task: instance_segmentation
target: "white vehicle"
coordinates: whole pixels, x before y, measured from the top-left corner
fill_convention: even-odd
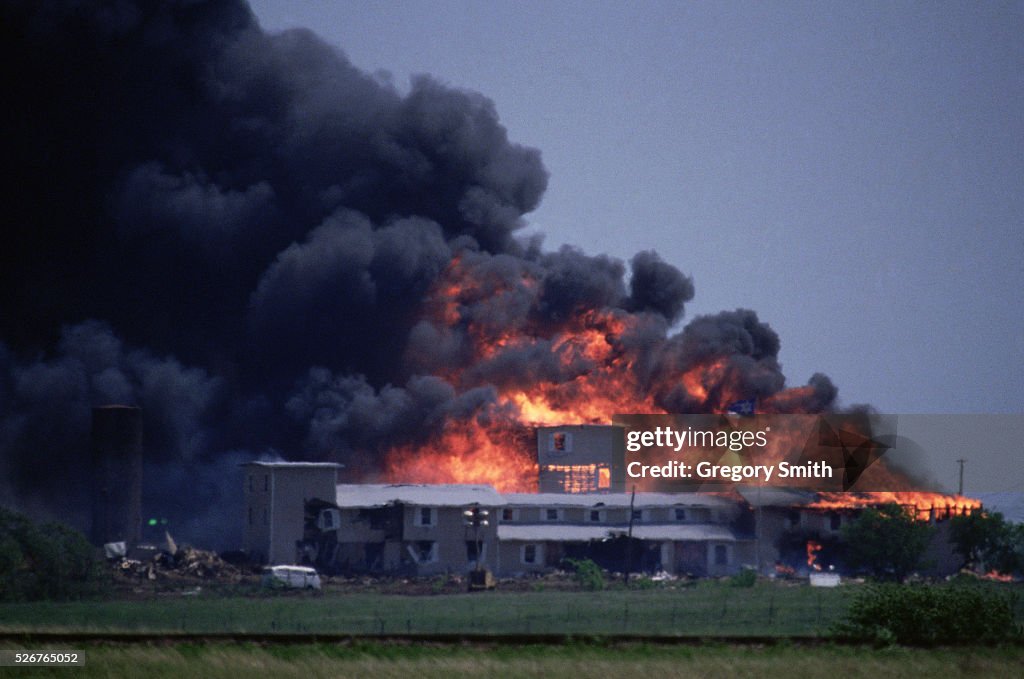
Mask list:
[[[321,578],[314,568],[294,565],[280,565],[263,568],[262,583],[264,587],[280,587],[310,589],[321,590]]]

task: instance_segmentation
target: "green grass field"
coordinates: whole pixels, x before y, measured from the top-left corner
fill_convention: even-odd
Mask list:
[[[136,600],[15,603],[0,604],[0,631],[105,631],[383,634],[555,634],[590,635],[617,634],[695,636],[826,636],[832,623],[842,616],[859,586],[847,585],[832,589],[764,582],[749,588],[732,587],[725,583],[708,581],[694,587],[631,590],[506,592],[417,596],[371,593],[277,594],[233,595],[229,592],[202,592],[195,596],[167,593]],[[1016,619],[1024,623],[1024,597],[1016,595]],[[991,584],[1000,592],[1015,593],[1023,586]]]
[[[494,592],[416,596],[371,594],[269,595],[251,597],[208,595],[189,596],[165,595],[143,600],[0,604],[0,631],[44,630],[291,633],[402,634],[468,633],[497,634],[515,633],[592,635],[613,634],[705,636],[709,635],[778,635],[821,636],[846,609],[854,588],[819,589],[802,586],[784,586],[765,583],[751,588],[738,588],[711,581],[692,588],[670,589],[552,592]]]
[[[117,677],[139,676],[156,679],[187,676],[232,679],[251,676],[309,679],[320,677],[416,677],[446,679],[461,677],[599,677],[603,678],[670,677],[834,677],[874,679],[941,676],[945,679],[961,677],[1019,677],[1024,671],[1024,650],[1018,647],[949,649],[874,649],[843,647],[772,647],[713,645],[691,647],[634,645],[609,647],[577,644],[558,646],[445,647],[366,644],[351,646],[265,646],[210,644],[201,646],[181,645],[100,646],[85,648],[85,667],[8,670],[13,675],[65,677]]]

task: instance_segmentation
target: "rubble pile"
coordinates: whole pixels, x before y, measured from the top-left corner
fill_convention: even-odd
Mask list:
[[[196,580],[216,580],[220,582],[235,583],[242,581],[243,575],[240,569],[228,563],[215,553],[186,546],[177,548],[173,552],[150,545],[137,545],[118,558],[111,560],[119,575],[128,579],[191,581]]]

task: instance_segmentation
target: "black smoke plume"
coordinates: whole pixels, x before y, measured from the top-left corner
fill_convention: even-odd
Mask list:
[[[4,222],[0,262],[0,486],[4,504],[78,524],[87,522],[89,406],[115,402],[140,405],[145,417],[145,511],[168,516],[184,537],[217,546],[237,546],[237,462],[263,455],[339,461],[370,475],[387,447],[427,437],[449,418],[485,417],[495,407],[497,387],[515,380],[567,380],[590,369],[583,359],[568,366],[553,359],[550,336],[592,309],[635,316],[635,332],[616,341],[634,354],[640,383],[714,353],[749,368],[748,390],[763,397],[783,388],[776,335],[750,311],[697,319],[678,335],[670,332],[695,292],[691,280],[650,251],[624,262],[567,248],[553,253],[515,234],[541,199],[549,178],[537,150],[511,143],[489,99],[418,76],[405,94],[352,66],[343,54],[304,29],[267,35],[242,1],[8,0],[0,4],[0,46],[4,62],[3,153],[9,171],[2,189]],[[464,308],[460,327],[441,329],[424,318],[429,291],[456,258],[508,290]],[[533,338],[529,344],[474,363],[464,338],[472,329],[518,329]],[[836,396],[827,378],[816,376],[814,409],[827,409]],[[658,403],[682,411],[695,407],[684,394],[659,388]],[[454,365],[465,366],[467,378],[456,384],[442,376]],[[540,287],[522,288],[524,274]]]

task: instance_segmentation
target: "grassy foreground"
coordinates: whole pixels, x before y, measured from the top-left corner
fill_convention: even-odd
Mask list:
[[[106,631],[391,634],[475,633],[480,634],[562,634],[585,635],[618,634],[701,636],[824,636],[832,622],[844,613],[855,588],[824,589],[763,583],[751,588],[731,587],[724,583],[708,582],[690,588],[670,589],[555,592],[494,592],[413,597],[367,593],[307,595],[224,596],[204,593],[197,596],[165,595],[141,600],[0,604],[0,631]]]
[[[212,644],[200,646],[104,646],[85,648],[86,666],[74,668],[38,668],[6,671],[35,676],[115,677],[142,676],[153,679],[189,676],[232,679],[251,676],[309,679],[316,677],[419,677],[445,679],[460,677],[645,677],[764,677],[768,676],[870,678],[936,676],[951,679],[958,677],[1020,677],[1024,671],[1024,648],[909,649],[899,648],[877,650],[847,647],[739,646],[658,647],[639,645],[609,648],[591,645],[496,647],[492,648],[411,646],[368,644],[346,647],[317,645],[262,647]]]

